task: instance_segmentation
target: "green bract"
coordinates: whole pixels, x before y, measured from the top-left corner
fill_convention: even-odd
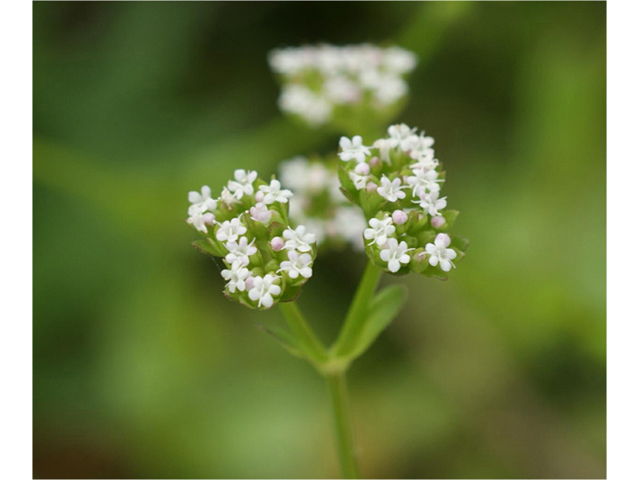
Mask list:
[[[293,195],[289,190],[280,189],[280,184],[275,178],[268,184],[257,177],[257,173],[235,170],[235,180],[231,180],[217,199],[211,199],[209,187],[203,187],[202,193],[190,192],[189,199],[192,204],[187,222],[204,238],[193,242],[193,246],[207,255],[221,259],[224,268],[221,273],[227,282],[224,292],[227,297],[250,308],[268,309],[276,303],[293,301],[312,274],[312,268],[317,252],[314,235],[306,232],[305,226],[299,226],[294,230],[290,225],[288,215],[289,201]]]

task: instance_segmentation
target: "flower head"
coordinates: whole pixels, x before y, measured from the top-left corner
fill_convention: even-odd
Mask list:
[[[440,210],[446,208],[447,204],[446,197],[439,198],[439,190],[434,190],[428,193],[421,192],[419,198],[421,199],[418,201],[413,201],[413,203],[418,203],[421,208],[427,213],[432,216],[441,216]]]
[[[189,215],[193,215],[195,213],[203,213],[207,211],[214,211],[217,207],[217,201],[211,198],[211,190],[209,186],[204,186],[201,188],[201,192],[193,191],[189,192],[188,199],[191,204],[189,208]]]
[[[392,218],[387,215],[381,219],[373,218],[368,221],[371,228],[364,229],[364,239],[371,240],[370,244],[375,243],[380,246],[384,245],[387,241],[388,237],[392,235],[395,231],[395,227],[392,223]]]
[[[401,179],[397,178],[392,181],[384,175],[383,175],[381,179],[381,185],[377,189],[378,194],[387,200],[391,202],[395,202],[399,199],[403,199],[407,196],[402,190],[403,188]]]
[[[316,255],[315,238],[300,225],[293,229],[288,216],[290,202],[293,198],[292,192],[282,188],[278,180],[274,179],[267,183],[258,178],[255,171],[235,170],[234,177],[222,191],[214,209],[211,199],[211,191],[205,188],[202,193],[190,192],[191,207],[187,222],[197,230],[204,239],[192,243],[196,248],[209,256],[221,258],[224,265],[221,274],[226,281],[225,296],[250,308],[269,308],[277,301],[295,298],[302,287],[311,276],[313,261]],[[289,273],[288,277],[296,281],[283,282],[279,273],[280,269]],[[286,251],[284,237],[294,253]],[[205,204],[214,211],[201,212]]]

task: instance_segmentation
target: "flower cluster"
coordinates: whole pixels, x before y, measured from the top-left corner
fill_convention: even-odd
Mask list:
[[[274,178],[268,183],[259,179],[255,171],[235,170],[233,179],[228,182],[217,198],[213,198],[209,186],[203,186],[200,192],[194,191],[188,193],[189,205],[187,222],[205,238],[193,243],[196,248],[213,257],[221,257],[225,268],[220,272],[226,282],[225,293],[227,297],[251,308],[268,309],[279,301],[291,301],[297,297],[303,284],[312,276],[312,269],[317,250],[314,233],[308,232],[302,224],[293,229],[289,222],[289,205],[294,193],[285,188]]]
[[[365,145],[361,136],[340,138],[339,158],[343,162],[339,172],[342,191],[351,202],[361,207],[368,221],[368,227],[363,231],[368,256],[377,265],[393,274],[406,274],[413,271],[429,276],[443,276],[443,272],[449,272],[464,255],[466,240],[445,233],[452,225],[459,212],[447,209],[447,198],[441,194],[445,176],[440,163],[435,157],[434,139],[422,133],[418,134],[417,129],[401,124],[388,127],[388,136],[377,140],[371,145]]]
[[[414,69],[417,62],[415,54],[396,46],[382,48],[368,44],[338,47],[331,45],[292,47],[274,50],[270,53],[269,60],[272,70],[282,77],[283,86],[278,105],[282,110],[298,117],[311,126],[318,126],[340,117],[348,118],[355,116],[365,118],[375,113],[380,113],[383,117],[388,118],[387,112],[407,94],[408,86],[403,77]]]
[[[284,186],[294,192],[295,196],[290,202],[289,213],[290,221],[295,224],[304,224],[310,232],[314,234],[319,247],[339,247],[349,244],[356,250],[363,250],[362,231],[366,225],[364,218],[360,209],[350,204],[340,190],[340,183],[337,176],[337,164],[318,159],[310,160],[302,155],[280,163],[279,176]]]

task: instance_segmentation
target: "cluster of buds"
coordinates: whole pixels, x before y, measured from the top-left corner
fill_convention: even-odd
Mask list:
[[[337,120],[339,125],[376,116],[388,119],[401,99],[407,95],[408,87],[403,77],[415,68],[417,61],[415,54],[396,46],[382,48],[368,44],[339,47],[331,45],[292,47],[274,50],[270,53],[269,62],[273,71],[280,76],[283,84],[279,105],[282,110],[299,118],[309,125],[318,126]]]
[[[445,178],[441,164],[435,157],[433,138],[415,133],[417,129],[401,124],[388,127],[388,137],[376,140],[371,146],[364,145],[361,137],[341,137],[339,156],[343,163],[339,171],[342,192],[353,203],[361,207],[369,225],[363,233],[369,258],[378,266],[393,274],[406,274],[412,271],[429,276],[441,277],[460,261],[466,248],[466,240],[446,234],[459,213],[454,210],[446,210],[447,198],[440,195]]]
[[[338,165],[334,162],[317,159],[311,160],[301,155],[292,159],[281,162],[279,169],[279,177],[282,182],[283,186],[294,192],[294,198],[290,201],[289,218],[292,223],[297,225],[304,224],[309,232],[314,233],[318,247],[325,248],[343,247],[350,244],[355,250],[363,250],[362,232],[366,225],[360,209],[350,204],[341,192],[337,172]]]
[[[208,256],[221,258],[225,268],[220,272],[226,283],[225,296],[250,308],[267,309],[279,301],[293,301],[313,273],[312,268],[317,252],[315,236],[302,225],[292,228],[289,222],[288,209],[293,193],[289,190],[283,189],[279,181],[274,178],[268,183],[259,179],[255,171],[235,170],[234,178],[223,188],[219,198],[213,198],[209,186],[203,186],[200,192],[194,191],[188,193],[189,206],[187,223],[205,237],[192,244]]]

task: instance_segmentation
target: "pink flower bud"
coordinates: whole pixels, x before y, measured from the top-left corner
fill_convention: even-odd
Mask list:
[[[203,220],[206,225],[213,225],[215,221],[215,217],[213,213],[208,212],[203,215]]]
[[[445,218],[441,216],[436,216],[431,219],[431,224],[435,229],[442,227],[446,222]]]
[[[359,163],[355,168],[354,170],[356,174],[363,175],[368,175],[370,172],[370,166],[366,163],[362,162],[364,163]]]
[[[247,290],[249,290],[253,288],[254,286],[254,278],[253,276],[249,276],[245,281],[245,285]]]
[[[255,193],[255,198],[257,202],[262,202],[264,199],[264,192],[260,191],[259,191]]]
[[[392,214],[392,218],[393,222],[397,225],[401,225],[405,223],[407,221],[408,217],[406,213],[404,211],[400,210],[395,210]]]
[[[372,157],[369,161],[369,165],[374,168],[380,165],[381,162],[379,158],[377,157]]]
[[[280,237],[274,237],[271,241],[271,245],[272,249],[276,252],[281,251],[284,247],[284,240]]]
[[[378,187],[379,186],[372,182],[368,182],[366,186],[366,190],[369,192],[374,192],[376,191]]]

